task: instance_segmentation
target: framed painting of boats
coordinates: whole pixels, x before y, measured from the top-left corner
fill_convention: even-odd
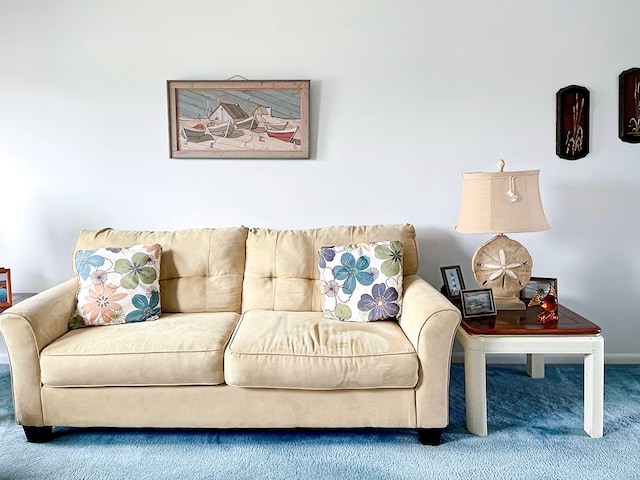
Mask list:
[[[226,158],[309,159],[309,80],[271,81],[228,80],[224,81],[171,81],[167,82],[168,95],[170,158],[198,158],[203,159]]]

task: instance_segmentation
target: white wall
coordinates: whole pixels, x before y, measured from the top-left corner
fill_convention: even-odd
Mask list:
[[[421,274],[439,286],[439,265],[461,264],[468,284],[474,283],[469,264],[474,250],[490,236],[453,233],[459,207],[462,171],[492,171],[499,157],[506,159],[508,169],[540,169],[543,200],[551,231],[512,236],[526,245],[535,260],[534,275],[558,277],[560,301],[603,326],[609,359],[640,359],[637,324],[640,260],[636,244],[640,198],[640,145],[625,144],[617,138],[618,73],[640,65],[637,43],[640,3],[626,0],[450,1],[331,0],[319,2],[259,0],[194,2],[126,0],[92,1],[0,0],[0,178],[3,212],[0,222],[0,262],[12,268],[14,291],[39,291],[71,277],[71,252],[77,232],[83,228],[177,229],[190,227],[239,225],[296,228],[334,224],[410,222],[416,225],[421,246]],[[166,86],[167,79],[226,79],[237,74],[250,79],[311,79],[312,160],[171,160],[168,154]],[[591,90],[591,153],[581,161],[564,161],[555,156],[555,92],[574,82]]]

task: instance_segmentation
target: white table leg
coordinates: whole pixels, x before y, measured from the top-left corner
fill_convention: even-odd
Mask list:
[[[545,377],[545,371],[544,354],[527,354],[527,373],[531,378],[540,379]]]
[[[482,351],[469,349],[465,349],[465,386],[466,408],[466,424],[468,432],[478,435],[484,436],[488,435],[487,420],[486,369],[486,354]]]
[[[594,339],[594,349],[593,353],[585,355],[584,362],[584,429],[591,437],[598,438],[603,436],[604,393],[604,341],[602,337]]]

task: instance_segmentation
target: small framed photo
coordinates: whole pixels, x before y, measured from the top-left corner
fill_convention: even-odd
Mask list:
[[[461,290],[461,296],[462,316],[466,319],[488,317],[497,315],[492,289],[490,288],[484,288],[482,289],[477,289]]]
[[[557,279],[548,277],[531,277],[524,289],[520,291],[520,299],[526,304],[527,304],[540,293],[544,296],[549,293],[551,287],[553,287],[555,293],[556,299],[558,298]]]
[[[12,304],[12,295],[10,275],[10,269],[0,268],[0,308],[9,308]]]
[[[446,266],[440,267],[442,277],[444,284],[444,292],[449,299],[459,299],[460,297],[461,291],[465,289],[465,286],[460,266],[458,265],[454,265],[450,266]]]

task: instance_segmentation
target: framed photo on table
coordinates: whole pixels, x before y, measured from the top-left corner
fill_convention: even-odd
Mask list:
[[[481,289],[473,289],[461,291],[461,309],[463,318],[467,319],[491,317],[497,315],[492,288],[483,288]]]
[[[459,300],[460,298],[461,291],[465,289],[465,286],[460,266],[458,265],[453,265],[451,266],[446,266],[440,267],[440,269],[444,285],[443,292],[450,299],[455,299]]]
[[[0,308],[7,308],[12,306],[12,295],[10,273],[10,269],[0,268]]]
[[[309,159],[309,96],[310,80],[272,81],[229,80],[223,81],[179,81],[169,80],[167,84],[168,97],[170,158],[201,159],[223,158],[228,159]]]
[[[545,297],[553,287],[556,299],[558,298],[557,279],[549,277],[531,277],[529,281],[520,292],[520,299],[526,304],[527,304],[540,293]]]

